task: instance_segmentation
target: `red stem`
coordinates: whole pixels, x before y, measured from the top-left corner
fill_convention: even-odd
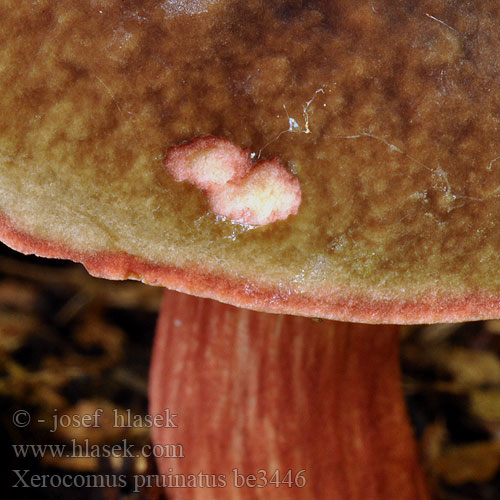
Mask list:
[[[418,458],[401,391],[397,328],[392,326],[371,326],[327,321],[317,322],[307,318],[259,313],[237,308],[212,301],[166,291],[158,326],[151,371],[150,402],[151,415],[163,414],[166,408],[177,415],[178,428],[154,427],[153,439],[156,444],[182,444],[184,458],[162,458],[157,461],[164,481],[185,480],[200,473],[224,476],[226,486],[217,489],[200,486],[209,482],[199,476],[191,489],[168,489],[169,499],[277,499],[390,500],[424,500],[429,498],[418,462]],[[281,479],[292,469],[292,482],[299,470],[306,479],[306,487],[269,485],[263,488],[250,487],[236,488],[234,469],[240,474],[257,476],[256,484],[264,484],[262,469],[266,471],[268,480],[279,469]]]

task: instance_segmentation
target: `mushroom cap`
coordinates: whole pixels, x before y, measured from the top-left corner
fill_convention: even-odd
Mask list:
[[[0,7],[0,239],[22,252],[81,261],[93,275],[114,279],[132,278],[254,309],[355,321],[406,323],[468,320],[500,316],[500,131],[499,10],[494,0],[475,3],[328,0],[311,2],[211,0],[192,2],[71,0],[6,1]],[[261,227],[250,227],[213,214],[203,191],[187,182],[177,182],[162,164],[168,148],[202,136],[215,136],[252,153],[254,160],[278,160],[299,182],[303,198],[296,214]]]

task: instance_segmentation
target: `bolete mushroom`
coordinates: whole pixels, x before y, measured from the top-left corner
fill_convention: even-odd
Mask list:
[[[18,251],[79,261],[95,276],[116,279],[131,278],[259,311],[368,323],[416,323],[500,317],[500,264],[499,74],[498,5],[492,0],[475,3],[380,0],[249,0],[156,0],[6,1],[0,7],[0,238]],[[348,325],[249,312],[168,292],[161,315],[152,371],[152,411],[167,405],[180,412],[179,431],[190,456],[176,461],[159,460],[164,475],[173,462],[183,474],[208,472],[254,474],[261,483],[261,468],[283,480],[289,466],[294,481],[306,478],[305,488],[238,488],[174,490],[174,498],[313,498],[389,500],[427,498],[416,464],[416,454],[400,397],[397,361],[397,336],[393,327]],[[172,435],[155,428],[154,437],[160,445]]]
[[[153,442],[161,445],[158,449],[159,477],[143,479],[139,483],[165,487],[173,499],[242,499],[420,500],[429,499],[402,397],[399,373],[399,332],[396,326],[378,326],[328,321],[314,322],[308,318],[251,311],[209,300],[166,291],[158,325],[150,374],[150,414],[161,415],[168,409],[177,415],[175,427],[156,426],[152,430]]]

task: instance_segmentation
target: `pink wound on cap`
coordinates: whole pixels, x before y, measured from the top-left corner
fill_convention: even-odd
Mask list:
[[[301,202],[301,191],[298,179],[293,176],[275,159],[268,161],[262,161],[253,166],[248,152],[226,140],[214,137],[202,137],[182,145],[170,148],[164,162],[166,169],[178,181],[187,180],[205,192],[211,209],[214,213],[246,225],[261,226],[280,220],[284,220],[290,215],[297,213]]]
[[[171,175],[178,181],[188,181],[204,190],[215,189],[231,180],[237,180],[243,178],[251,167],[249,152],[235,145],[228,140],[209,136],[196,139],[190,142],[169,149],[164,164]]]
[[[210,206],[215,213],[224,215],[234,221],[249,225],[262,226],[278,220],[286,219],[289,215],[297,213],[301,200],[301,192],[298,180],[289,173],[277,160],[261,162],[251,169],[248,175],[238,182],[229,182],[221,189],[208,194]]]

